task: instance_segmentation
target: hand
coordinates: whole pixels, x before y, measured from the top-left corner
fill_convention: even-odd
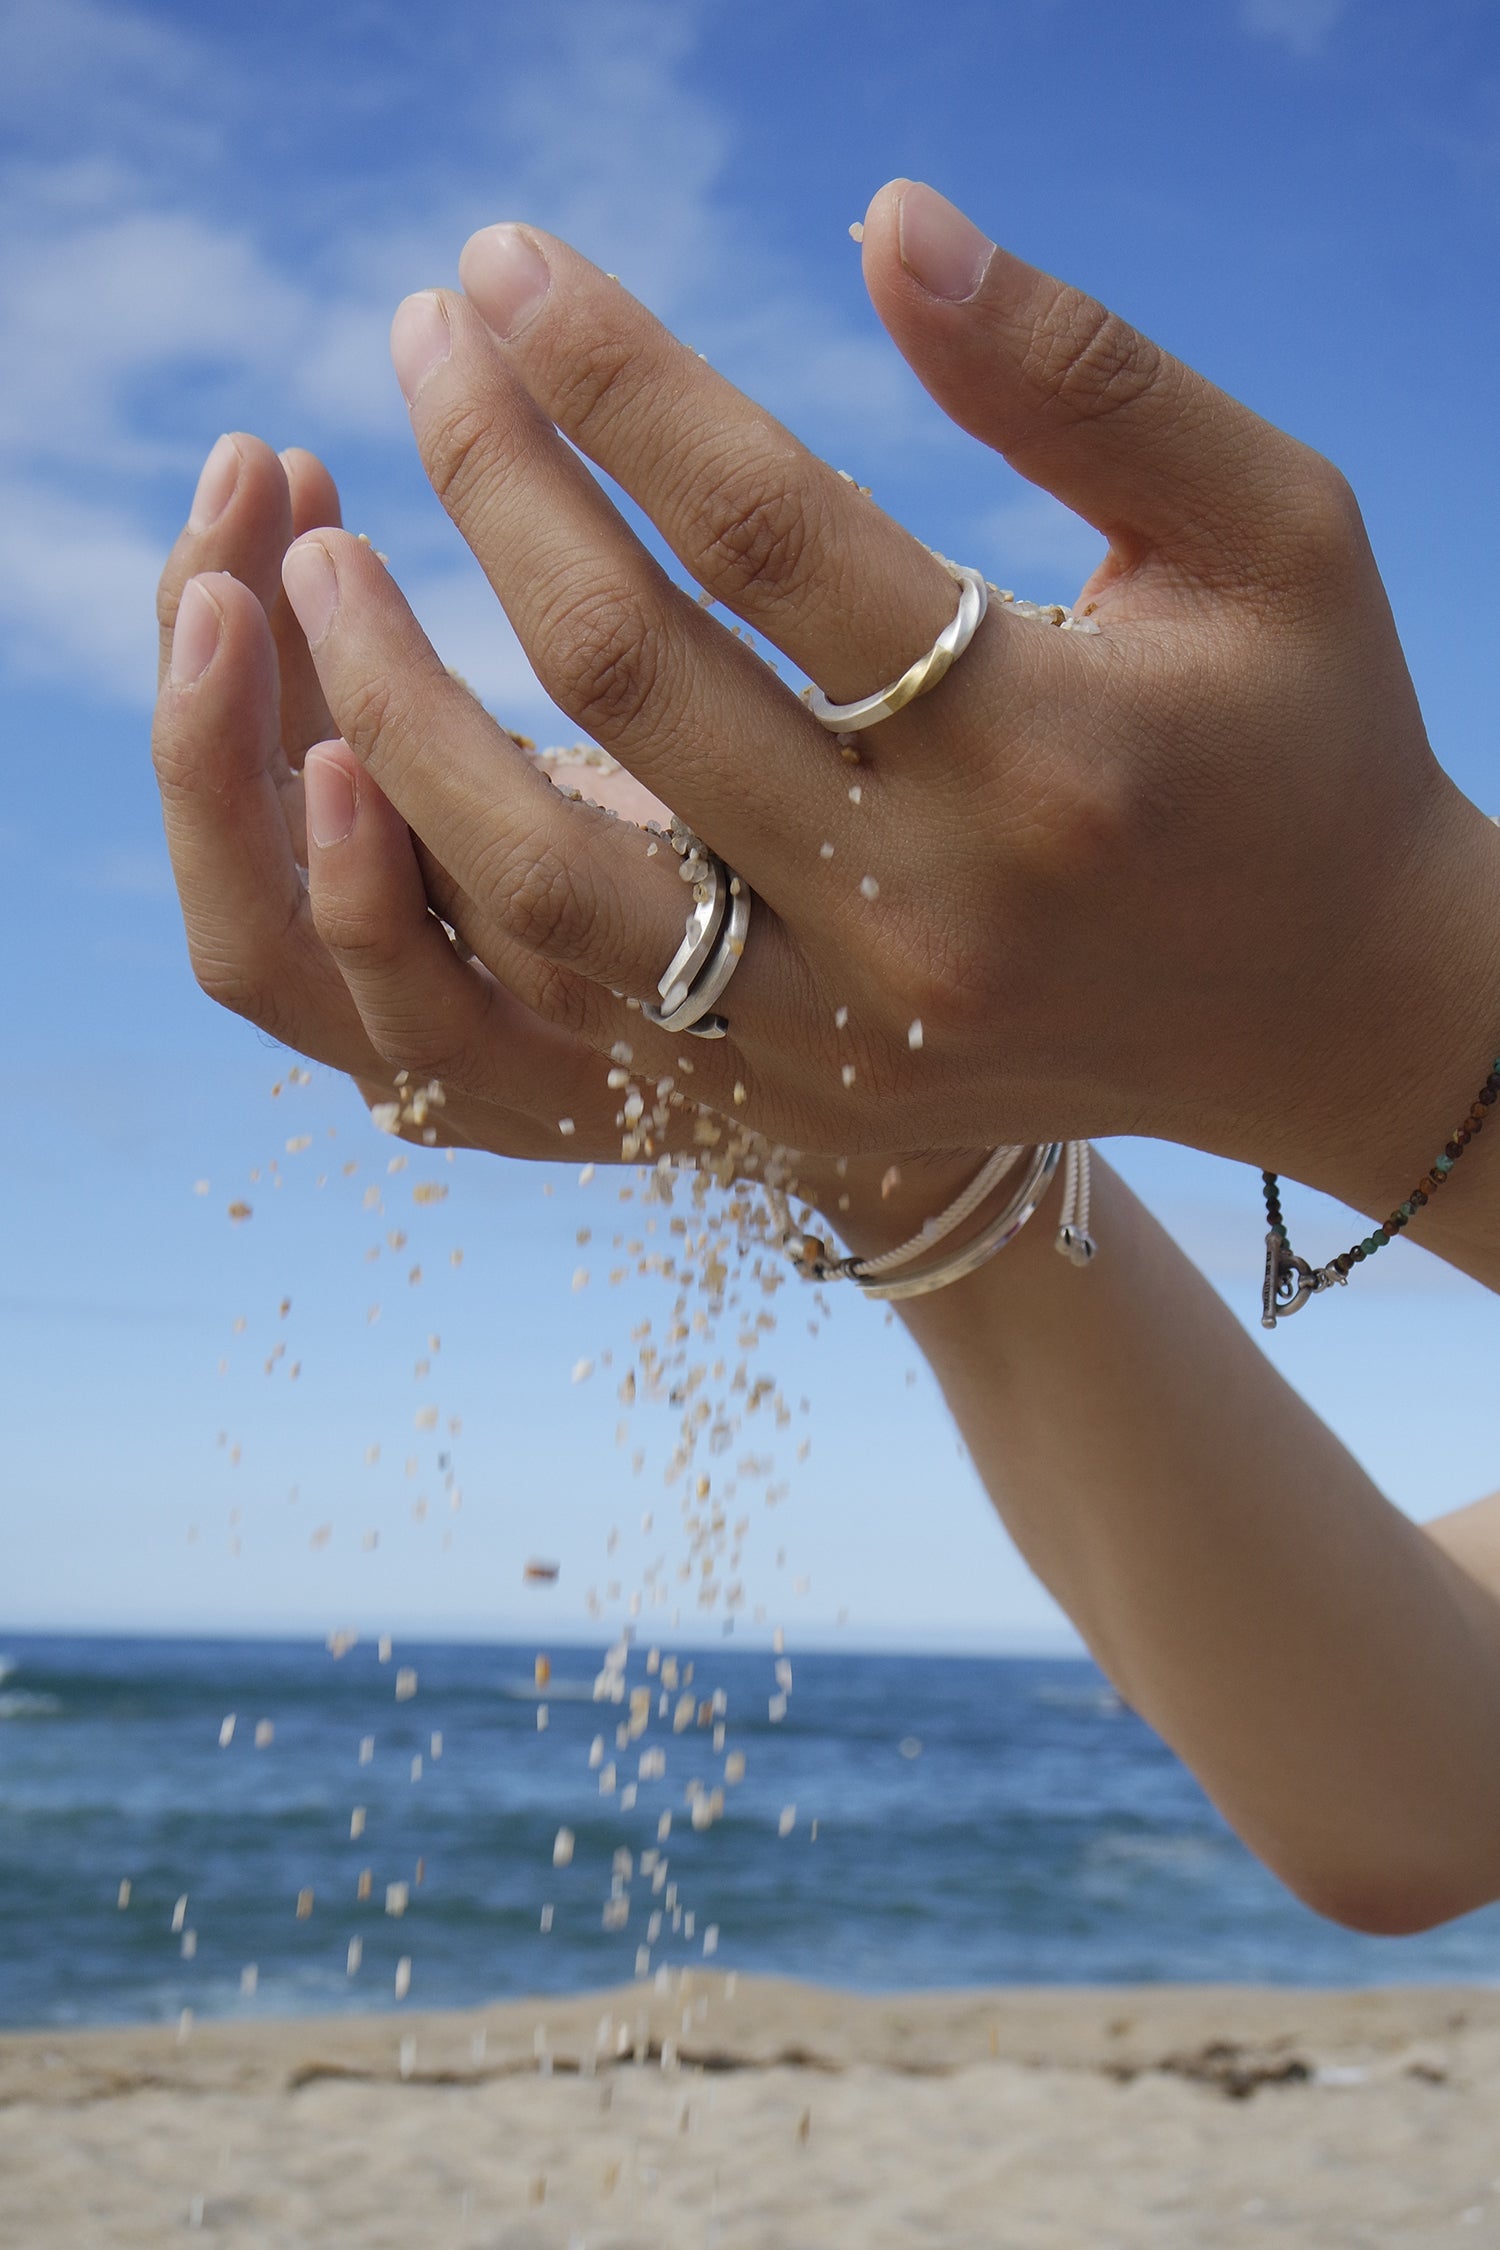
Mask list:
[[[1388,1204],[1470,1098],[1492,1048],[1500,950],[1496,842],[1433,761],[1358,513],[1338,473],[1083,299],[988,245],[930,191],[898,183],[877,195],[865,226],[865,276],[893,336],[949,413],[1107,532],[1111,554],[1083,594],[1100,634],[1062,634],[996,607],[940,689],[863,738],[856,770],[755,655],[663,575],[582,467],[576,445],[646,507],[691,575],[841,699],[890,680],[952,615],[953,584],[938,562],[561,242],[509,228],[476,236],[461,264],[467,297],[421,296],[402,307],[392,341],[425,464],[556,700],[739,869],[761,901],[733,992],[731,1039],[696,1056],[698,1092],[727,1112],[741,1082],[749,1118],[772,1139],[822,1150],[939,1147],[1118,1131],[1157,1132],[1297,1173],[1370,1205]],[[445,906],[478,956],[528,1007],[601,1051],[628,1037],[650,1072],[670,1072],[681,1043],[650,1032],[611,990],[649,998],[682,924],[671,870],[583,809],[549,799],[516,750],[447,677],[376,558],[343,536],[321,534],[292,548],[286,580],[341,733],[457,888]]]
[[[408,1138],[516,1156],[620,1162],[623,1089],[608,1086],[608,1064],[579,1037],[534,1013],[451,940],[428,906],[431,895],[468,914],[450,877],[424,854],[375,782],[341,741],[326,739],[333,725],[300,627],[280,593],[280,563],[295,532],[338,524],[338,494],[324,466],[304,451],[277,457],[257,438],[221,439],[205,468],[192,516],[169,558],[160,589],[161,661],[154,753],[191,958],[206,992],[301,1053],[352,1075],[366,1101]],[[800,1167],[800,1184],[842,1221],[862,1249],[889,1247],[948,1199],[980,1159],[975,1153],[908,1161],[894,1180],[888,1158]],[[558,776],[625,821],[663,820],[667,809],[627,773],[577,769]],[[645,1155],[678,1146],[714,1153],[702,1136],[690,1077],[677,1069],[682,1094],[665,1123],[649,1121]],[[441,1105],[414,1100],[435,1076],[443,1082]],[[634,851],[643,853],[651,839],[634,829]]]
[[[442,1031],[483,1044],[484,1070],[457,1073],[441,1105],[405,1122],[405,1135],[523,1155],[619,1155],[618,1107],[595,1053],[531,1015],[476,964],[464,962],[428,910],[422,873],[406,826],[338,742],[301,629],[283,597],[279,575],[287,545],[310,525],[337,526],[340,506],[332,478],[312,455],[294,450],[279,458],[253,436],[223,438],[206,464],[192,516],[169,557],[160,588],[160,694],[152,743],[193,968],[207,993],[301,1053],[351,1074],[372,1107],[397,1100],[400,1065],[376,1041],[406,1053],[401,1009],[418,1007],[428,1040]],[[340,827],[340,806],[359,813],[339,843],[308,839],[308,804],[327,839]],[[558,1132],[561,1116],[576,1120],[572,1138]]]

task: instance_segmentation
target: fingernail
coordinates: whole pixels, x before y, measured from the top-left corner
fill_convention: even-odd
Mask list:
[[[324,637],[338,608],[339,592],[337,576],[330,553],[319,539],[305,539],[289,549],[283,561],[282,576],[286,594],[310,647],[316,648]]]
[[[200,533],[210,528],[223,512],[234,492],[242,464],[238,448],[228,434],[220,436],[211,450],[200,473],[188,519],[188,529]]]
[[[433,369],[451,357],[452,330],[437,292],[425,291],[406,298],[398,308],[392,323],[390,346],[392,361],[406,402],[411,405]]]
[[[902,263],[914,280],[931,295],[950,302],[967,302],[978,290],[996,246],[953,204],[925,183],[913,183],[904,190],[899,207],[899,240]]]
[[[357,810],[357,801],[353,777],[341,760],[309,752],[304,767],[304,795],[309,832],[315,847],[325,849],[344,843],[352,832]]]
[[[169,671],[174,685],[181,687],[193,685],[203,675],[217,650],[222,627],[222,613],[200,582],[192,578],[183,588],[174,627]]]
[[[552,275],[546,260],[528,235],[514,225],[501,223],[472,236],[460,258],[460,274],[465,290],[492,331],[503,339],[513,338],[526,326],[540,308],[550,290]]]

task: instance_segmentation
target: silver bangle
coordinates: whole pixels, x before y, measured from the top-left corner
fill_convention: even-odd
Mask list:
[[[804,1279],[815,1282],[848,1279],[868,1298],[891,1302],[929,1294],[969,1275],[1013,1241],[1039,1207],[1070,1143],[1038,1143],[1016,1190],[1001,1209],[968,1243],[917,1273],[887,1278],[891,1257],[906,1259],[919,1253],[925,1238],[920,1234],[883,1259],[834,1258],[822,1238],[786,1227],[781,1244]],[[1012,1161],[1017,1150],[998,1150],[953,1206],[929,1224],[925,1239],[930,1241],[958,1222],[951,1213],[974,1208],[974,1189],[1002,1156]]]
[[[867,1297],[884,1301],[903,1300],[931,1293],[971,1274],[1014,1240],[1042,1202],[1063,1155],[1063,1143],[1044,1143],[1037,1148],[1014,1194],[995,1217],[968,1243],[924,1271],[891,1279],[852,1277]]]
[[[833,704],[816,685],[808,693],[808,707],[818,721],[835,734],[859,732],[892,715],[937,685],[968,647],[988,606],[988,585],[981,572],[965,566],[951,566],[962,587],[956,614],[931,645],[890,687],[847,704]]]

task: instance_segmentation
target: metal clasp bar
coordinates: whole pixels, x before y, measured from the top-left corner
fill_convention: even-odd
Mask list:
[[[1295,1313],[1325,1284],[1322,1275],[1315,1272],[1306,1259],[1292,1252],[1278,1233],[1273,1229],[1266,1235],[1266,1257],[1263,1286],[1262,1327],[1272,1331],[1280,1319]]]

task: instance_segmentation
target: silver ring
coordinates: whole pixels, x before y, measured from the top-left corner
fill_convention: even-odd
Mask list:
[[[724,863],[711,854],[702,854],[698,862],[704,870],[700,883],[705,895],[697,900],[688,918],[684,938],[657,987],[663,1007],[669,1010],[684,1001],[710,954],[724,920],[727,892]]]
[[[671,1032],[689,1032],[702,1038],[722,1038],[728,1030],[727,1020],[711,1012],[729,985],[742,956],[749,925],[752,893],[722,862],[718,862],[721,894],[727,892],[728,901],[713,948],[691,987],[676,1005],[669,1007],[643,1003],[642,1012],[655,1027]]]
[[[965,566],[953,566],[961,587],[957,613],[926,653],[915,661],[891,686],[862,699],[842,705],[832,704],[820,688],[811,688],[807,706],[818,721],[835,734],[858,732],[892,715],[935,686],[968,647],[988,607],[988,585],[981,572]]]

